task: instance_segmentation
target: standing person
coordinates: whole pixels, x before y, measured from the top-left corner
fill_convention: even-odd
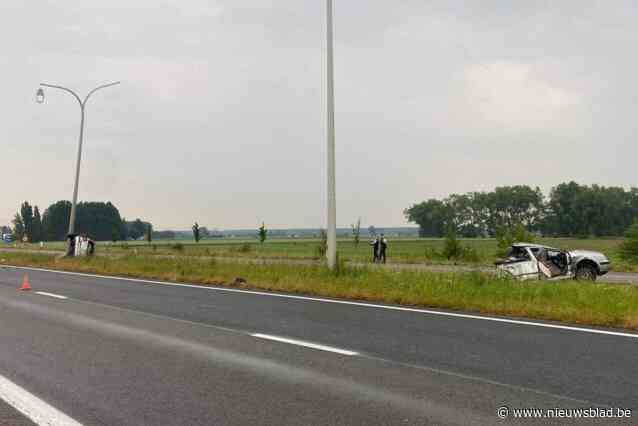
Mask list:
[[[373,263],[377,263],[377,261],[379,258],[379,253],[380,241],[378,237],[376,237],[369,243],[373,248]]]
[[[378,260],[383,263],[385,264],[386,262],[386,251],[388,243],[386,238],[384,236],[382,233],[379,242],[379,253]]]

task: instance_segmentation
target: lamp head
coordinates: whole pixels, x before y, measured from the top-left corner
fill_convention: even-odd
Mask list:
[[[45,97],[43,89],[41,87],[37,89],[36,96],[36,102],[40,104],[42,104],[44,101]]]

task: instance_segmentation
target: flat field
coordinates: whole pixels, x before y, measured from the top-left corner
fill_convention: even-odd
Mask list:
[[[141,255],[150,255],[157,254],[168,255],[292,259],[320,259],[319,251],[320,241],[311,239],[271,239],[262,244],[255,240],[207,239],[196,243],[192,240],[158,240],[149,244],[143,241],[123,242],[98,242],[98,252],[115,254],[134,253]],[[461,239],[461,244],[471,250],[471,254],[460,260],[448,260],[441,254],[444,244],[443,239],[389,239],[388,263],[464,264],[475,265],[491,265],[497,257],[497,243],[495,239]],[[611,259],[613,271],[638,272],[638,263],[624,261],[619,254],[620,238],[596,238],[586,239],[564,238],[543,238],[536,242],[563,249],[589,249],[603,252]],[[339,258],[348,261],[370,262],[372,257],[372,249],[364,239],[357,247],[351,239],[339,239],[338,244]],[[64,242],[44,242],[44,250],[64,250]],[[36,249],[40,248],[40,244],[17,244],[16,247]],[[14,247],[11,243],[5,247]]]

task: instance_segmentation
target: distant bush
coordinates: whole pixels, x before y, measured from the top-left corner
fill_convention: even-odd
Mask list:
[[[243,243],[237,247],[234,251],[245,254],[245,253],[249,253],[253,251],[253,247],[251,244],[247,243]]]
[[[633,223],[628,229],[625,234],[625,239],[620,247],[620,253],[623,259],[628,260],[638,261],[638,218],[636,218]]]
[[[460,259],[463,255],[463,247],[457,237],[457,232],[455,226],[449,226],[445,237],[443,250],[442,255],[449,260],[452,259]]]
[[[524,242],[533,243],[536,239],[535,235],[527,230],[524,225],[520,223],[513,227],[506,227],[502,226],[497,228],[496,236],[497,244],[497,255],[501,257],[506,256],[512,244],[516,242]]]
[[[462,260],[464,260],[468,262],[479,262],[481,259],[479,253],[474,248],[468,247],[463,247],[462,256],[461,255]]]
[[[320,231],[320,241],[319,245],[315,248],[316,256],[318,258],[322,258],[326,257],[327,249],[327,233],[325,229],[321,228]]]
[[[179,252],[183,252],[184,250],[184,246],[183,244],[178,242],[171,245],[171,249],[176,251]]]
[[[441,257],[441,253],[440,253],[434,248],[426,245],[424,253],[424,257],[429,260],[433,260],[437,259]]]
[[[265,223],[262,222],[261,228],[260,226],[258,229],[258,237],[261,244],[262,244],[266,241],[268,232],[267,228],[265,227]]]
[[[514,237],[510,229],[505,227],[499,227],[496,232],[497,248],[497,256],[502,257],[506,256],[511,246],[514,242]]]
[[[426,260],[433,261],[442,261],[449,260],[471,262],[481,262],[481,257],[478,251],[474,248],[465,246],[458,238],[459,235],[449,229],[443,242],[443,249],[438,250],[430,245],[426,245],[423,252],[423,256]]]
[[[129,247],[128,243],[122,243],[120,246],[121,248],[125,250],[129,249]]]

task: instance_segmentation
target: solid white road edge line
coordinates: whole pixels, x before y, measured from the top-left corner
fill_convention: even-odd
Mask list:
[[[37,294],[54,298],[66,300],[68,297],[51,293],[46,292],[36,291],[35,294]]]
[[[17,385],[4,377],[0,375],[0,398],[39,426],[82,426],[81,424]]]
[[[277,336],[269,335],[265,334],[255,333],[256,334],[251,334],[253,337],[285,343],[319,350],[331,352],[344,355],[351,356],[359,355],[359,353],[357,352],[337,348],[298,340],[285,338]]]
[[[638,339],[638,334],[627,333],[596,329],[544,323],[520,320],[440,311],[370,303],[302,296],[246,290],[218,287],[213,287],[202,285],[171,283],[167,282],[121,277],[91,274],[62,271],[40,268],[22,267],[10,265],[5,265],[6,268],[21,269],[87,277],[105,279],[110,279],[159,285],[194,288],[215,291],[234,293],[239,293],[289,299],[329,303],[397,311],[419,313],[431,315],[468,319],[482,320],[509,324],[531,326],[554,329],[632,338]]]

